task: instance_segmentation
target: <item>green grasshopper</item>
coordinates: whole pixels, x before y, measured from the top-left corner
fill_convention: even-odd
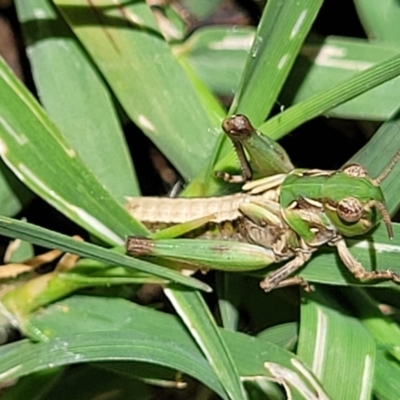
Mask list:
[[[367,271],[351,254],[343,238],[365,234],[383,218],[389,237],[393,236],[390,217],[384,205],[384,198],[380,185],[400,158],[400,149],[394,156],[382,174],[376,179],[370,178],[365,168],[358,164],[350,164],[337,171],[295,169],[284,150],[277,144],[256,131],[245,116],[237,115],[223,120],[222,128],[233,142],[241,166],[242,174],[237,176],[217,171],[216,176],[230,182],[245,182],[241,192],[233,195],[213,198],[179,199],[139,198],[129,198],[127,207],[134,217],[153,227],[161,223],[174,226],[161,231],[148,238],[129,237],[126,244],[127,252],[134,256],[154,256],[216,269],[249,271],[286,260],[286,264],[270,274],[260,283],[261,288],[267,292],[273,289],[294,284],[308,285],[302,278],[292,275],[307,262],[320,246],[326,244],[336,247],[340,258],[353,275],[360,280],[391,280],[400,284],[400,277],[391,271]],[[193,230],[197,239],[164,239],[169,236],[178,236]],[[204,237],[213,238],[212,242],[200,239]],[[251,160],[251,166],[246,155],[246,150]]]

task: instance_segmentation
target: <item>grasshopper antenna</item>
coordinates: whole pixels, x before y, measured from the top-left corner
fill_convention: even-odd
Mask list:
[[[391,171],[399,160],[400,158],[400,149],[399,149],[392,158],[391,160],[385,169],[377,178],[373,179],[373,183],[378,186],[380,185],[382,181],[386,178]]]
[[[377,201],[375,204],[376,208],[378,209],[381,214],[387,230],[389,238],[392,239],[393,239],[394,235],[393,234],[393,230],[389,213],[388,212],[384,205],[380,202]]]

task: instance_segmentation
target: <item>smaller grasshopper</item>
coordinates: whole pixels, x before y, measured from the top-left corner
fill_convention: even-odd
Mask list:
[[[338,171],[294,169],[284,150],[277,144],[256,131],[244,115],[236,115],[224,120],[222,126],[234,144],[243,174],[238,176],[217,172],[217,176],[229,182],[245,182],[241,193],[218,198],[186,199],[129,198],[127,207],[133,216],[149,225],[161,223],[178,225],[155,234],[152,239],[148,238],[129,237],[127,241],[127,253],[136,256],[154,256],[181,261],[223,270],[248,270],[262,268],[270,264],[290,260],[283,266],[267,276],[259,285],[266,291],[294,284],[308,285],[302,278],[290,276],[309,260],[314,252],[323,244],[335,246],[342,261],[357,279],[364,280],[386,279],[400,284],[400,277],[391,271],[367,271],[351,254],[343,238],[365,234],[382,219],[386,225],[389,237],[393,236],[390,218],[384,204],[384,198],[380,185],[400,158],[400,149],[383,172],[377,179],[370,178],[365,168],[358,164],[351,164]],[[199,235],[215,238],[216,233],[225,240],[159,239],[167,234],[177,236],[194,229],[198,230],[202,224],[203,228]],[[251,159],[251,166],[247,159],[246,150]],[[227,242],[227,238],[240,243]],[[251,180],[254,176],[261,179]]]
[[[222,128],[232,142],[239,161],[242,173],[241,175],[232,175],[222,172],[216,172],[216,176],[228,182],[235,183],[243,182],[292,171],[294,167],[289,158],[285,150],[276,142],[264,136],[253,127],[247,117],[243,115],[235,115],[222,121]],[[246,155],[245,149],[251,158],[251,167]]]

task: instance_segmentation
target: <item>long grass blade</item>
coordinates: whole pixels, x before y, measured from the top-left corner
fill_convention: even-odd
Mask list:
[[[75,222],[106,242],[112,244],[123,244],[123,237],[135,231],[142,234],[146,232],[143,226],[134,220],[86,167],[74,150],[65,140],[55,126],[25,87],[21,84],[4,63],[0,61],[0,155],[6,164],[23,183]]]

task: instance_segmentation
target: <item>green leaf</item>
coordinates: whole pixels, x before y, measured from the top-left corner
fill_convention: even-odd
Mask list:
[[[324,295],[322,287],[318,286],[315,293],[305,295],[305,299],[301,307],[301,321],[297,354],[314,373],[332,399],[367,399],[371,398],[375,361],[375,343],[372,337],[356,318],[346,315],[337,302],[328,296]]]
[[[85,0],[56,0],[56,5],[99,69],[127,114],[163,152],[184,178],[190,179],[199,172],[207,158],[213,151],[219,130],[214,124],[213,109],[204,109],[204,104],[199,98],[190,81],[172,53],[170,48],[159,31],[152,12],[145,2],[123,3],[119,1],[103,0],[90,4]]]
[[[128,330],[112,331],[99,331],[58,337],[46,343],[33,344],[27,341],[22,341],[3,347],[0,352],[5,363],[1,369],[0,380],[10,379],[14,376],[21,376],[34,372],[67,364],[105,360],[143,361],[171,367],[185,372],[190,375],[196,376],[207,385],[214,389],[221,397],[226,399],[218,382],[213,375],[202,355],[195,352],[195,347],[190,346],[190,354],[184,342],[177,344],[158,332],[156,336],[147,331],[143,333]],[[17,353],[24,357],[16,357]]]
[[[223,328],[237,332],[240,319],[239,305],[241,299],[238,294],[243,287],[243,280],[238,281],[238,275],[227,274],[217,271],[216,276],[216,290],[218,297],[218,309]]]
[[[172,303],[176,311],[183,321],[200,348],[201,348],[209,363],[224,388],[230,399],[247,399],[246,394],[238,376],[237,368],[216,325],[215,321],[203,299],[198,292],[182,290],[181,287],[171,286],[165,290],[166,295]]]
[[[0,193],[1,215],[14,216],[34,198],[34,194],[24,185],[17,178],[9,169],[1,159],[0,162]],[[1,93],[0,95],[0,102],[1,100]]]
[[[252,47],[248,56],[246,65],[242,75],[241,82],[230,109],[231,114],[240,113],[245,114],[252,122],[256,126],[263,122],[269,114],[296,58],[302,44],[322,4],[322,0],[307,0],[300,2],[293,0],[282,1],[278,0],[272,0],[267,3],[256,32]]]
[[[33,244],[39,245],[48,248],[55,248],[81,256],[94,259],[109,265],[119,265],[127,268],[131,268],[168,279],[197,289],[209,291],[208,285],[169,269],[121,254],[117,253],[111,249],[107,249],[87,242],[79,242],[68,236],[55,232],[27,223],[0,216],[0,235],[16,238],[28,241]]]
[[[379,2],[377,3],[366,0],[355,0],[355,4],[360,20],[364,27],[370,39],[388,42],[398,43],[400,31],[398,22],[400,17],[400,8],[399,3],[395,0],[390,0],[383,2],[385,3]]]
[[[88,167],[115,198],[124,204],[126,195],[139,195],[139,190],[133,168],[120,125],[109,91],[95,68],[62,18],[48,0],[33,0],[28,2],[16,1],[19,17],[27,45],[27,51],[36,87],[41,101],[49,116],[59,129],[66,140],[76,151]]]
[[[398,378],[400,371],[400,365],[398,359],[393,358],[393,350],[397,348],[400,341],[400,329],[397,323],[386,316],[380,311],[378,303],[362,289],[356,288],[347,289],[341,289],[340,293],[354,313],[374,338],[378,347],[376,362],[376,372],[374,382],[374,391],[379,399],[395,399],[400,389],[400,383]]]
[[[56,366],[90,361],[123,360],[127,361],[131,360],[149,362],[181,370],[206,384],[223,398],[227,398],[215,374],[186,328],[176,317],[140,306],[121,299],[103,298],[88,296],[75,296],[52,305],[33,315],[29,321],[32,327],[44,333],[48,338],[46,343],[32,343],[28,341],[21,341],[0,347],[0,380],[4,381]],[[221,330],[221,334],[228,347],[242,380],[253,380],[255,376],[277,379],[287,384],[285,389],[295,394],[294,399],[309,399],[310,393],[317,393],[325,399],[323,389],[303,364],[291,353],[266,341],[235,332]]]
[[[400,366],[398,361],[393,359],[387,352],[386,350],[378,350],[376,360],[376,370],[374,388],[374,393],[377,399],[388,400],[396,400],[397,393],[400,393],[400,383],[398,378],[400,375]]]
[[[299,103],[318,93],[323,92],[331,87],[341,83],[362,71],[376,64],[388,59],[398,54],[398,47],[393,43],[371,42],[367,40],[342,37],[328,37],[321,41],[311,37],[303,46],[279,96],[279,103],[283,110],[294,104]],[[254,36],[254,29],[250,27],[205,27],[195,31],[184,44],[177,47],[178,56],[187,60],[198,75],[214,92],[227,96],[236,91]],[[397,99],[400,83],[400,78],[395,78],[390,81],[364,93],[336,107],[325,111],[324,115],[340,118],[375,120],[387,120],[397,109]]]
[[[179,60],[183,59],[190,64],[199,77],[213,92],[224,95],[230,96],[235,92],[240,81],[241,75],[245,66],[247,56],[250,50],[255,34],[255,29],[252,27],[237,27],[233,28],[229,26],[209,26],[196,29],[183,44],[175,45],[173,49]]]
[[[250,120],[253,126],[257,126],[265,120],[272,108],[296,58],[300,48],[322,4],[322,0],[307,0],[300,3],[293,0],[283,2],[279,0],[271,0],[265,8],[252,45],[240,83],[230,108],[229,114],[245,114]],[[204,175],[208,175],[217,159],[223,159],[222,165],[232,166],[232,146],[224,136],[218,144],[215,157],[211,158],[208,166],[191,184],[187,189],[186,193],[193,194],[200,182],[204,180]],[[209,184],[201,195],[214,195],[219,193],[221,185],[211,179]]]
[[[359,73],[375,65],[391,59],[399,53],[397,46],[389,43],[371,42],[361,39],[334,37],[327,37],[322,42],[315,40],[311,40],[303,46],[298,60],[291,73],[279,98],[280,104],[286,108],[291,105],[301,103],[317,93],[321,93],[354,77]],[[344,118],[368,120],[385,120],[392,116],[398,106],[398,99],[397,94],[400,87],[400,78],[397,77],[331,109],[325,111],[324,115],[339,118]]]
[[[142,234],[146,232],[142,225],[136,222],[108,192],[85,166],[75,151],[65,140],[38,104],[26,89],[11,72],[5,64],[0,59],[0,156],[7,165],[21,181],[59,210],[74,221],[98,237],[111,244],[123,244],[123,236],[136,232]]]
[[[283,112],[275,116],[259,127],[259,130],[276,140],[282,137],[303,123],[322,114],[326,111],[339,105],[393,78],[397,77],[400,73],[400,56],[397,55],[372,67],[341,83],[311,97],[289,108]]]
[[[379,176],[388,165],[395,152],[400,149],[400,135],[398,134],[400,130],[400,110],[393,117],[383,124],[370,140],[367,145],[362,148],[358,153],[351,158],[350,162],[356,162],[367,167],[370,175],[375,178]],[[381,186],[385,195],[387,209],[392,216],[400,208],[400,196],[398,195],[400,190],[400,163],[396,164]]]
[[[298,324],[295,322],[288,322],[280,325],[276,325],[261,332],[257,336],[257,337],[268,341],[276,344],[284,348],[291,350],[296,344],[298,340]]]

